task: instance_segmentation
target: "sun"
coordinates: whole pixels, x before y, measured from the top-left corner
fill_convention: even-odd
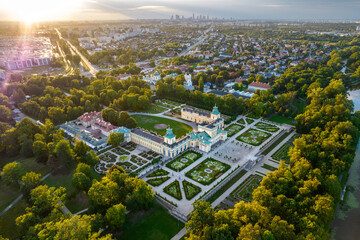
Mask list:
[[[66,19],[69,15],[75,11],[80,8],[84,0],[10,0],[3,2],[1,8],[4,7],[7,12],[11,15],[13,19],[24,22],[28,24],[36,22],[45,21],[57,20],[62,19]]]

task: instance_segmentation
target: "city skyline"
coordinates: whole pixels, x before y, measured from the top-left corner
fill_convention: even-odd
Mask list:
[[[0,20],[22,21],[27,22],[67,20],[114,20],[137,19],[168,19],[172,16],[178,15],[187,18],[191,18],[195,12],[195,16],[203,15],[211,18],[242,19],[289,20],[359,20],[358,13],[360,10],[360,2],[355,0],[347,0],[343,1],[335,0],[328,1],[320,0],[311,1],[307,0],[295,1],[291,2],[284,0],[258,0],[254,1],[244,0],[228,0],[224,2],[217,0],[206,1],[202,0],[195,2],[187,0],[182,1],[166,0],[136,0],[131,2],[122,0],[74,0],[56,1],[34,0],[30,2],[22,0],[15,0],[0,4]]]

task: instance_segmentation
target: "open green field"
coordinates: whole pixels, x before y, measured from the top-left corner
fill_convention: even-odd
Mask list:
[[[273,122],[279,123],[283,124],[282,123],[293,125],[293,123],[294,119],[289,118],[281,116],[275,115],[272,116],[268,119]]]
[[[132,115],[132,117],[134,117],[137,122],[138,126],[144,129],[155,132],[161,135],[165,135],[166,133],[166,129],[157,129],[156,130],[155,125],[160,124],[165,124],[171,127],[173,131],[173,132],[178,138],[193,130],[194,129],[190,126],[186,124],[170,119],[155,116],[139,115]]]
[[[176,219],[169,214],[168,211],[161,206],[155,201],[154,207],[148,211],[144,212],[131,213],[126,217],[126,221],[124,225],[124,229],[119,239],[126,240],[169,240],[184,227],[184,223]]]

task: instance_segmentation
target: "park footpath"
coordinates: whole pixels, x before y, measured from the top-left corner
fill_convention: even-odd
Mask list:
[[[12,205],[15,205],[23,196],[23,194],[22,194],[17,198],[8,206],[0,213],[0,217],[4,214],[10,209],[12,209],[10,208],[14,206]],[[49,173],[42,178],[42,182],[44,180],[51,175],[51,172]]]

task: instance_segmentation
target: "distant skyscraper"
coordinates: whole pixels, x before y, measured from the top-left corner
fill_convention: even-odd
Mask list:
[[[195,18],[195,14],[193,13],[192,19],[194,20]]]

